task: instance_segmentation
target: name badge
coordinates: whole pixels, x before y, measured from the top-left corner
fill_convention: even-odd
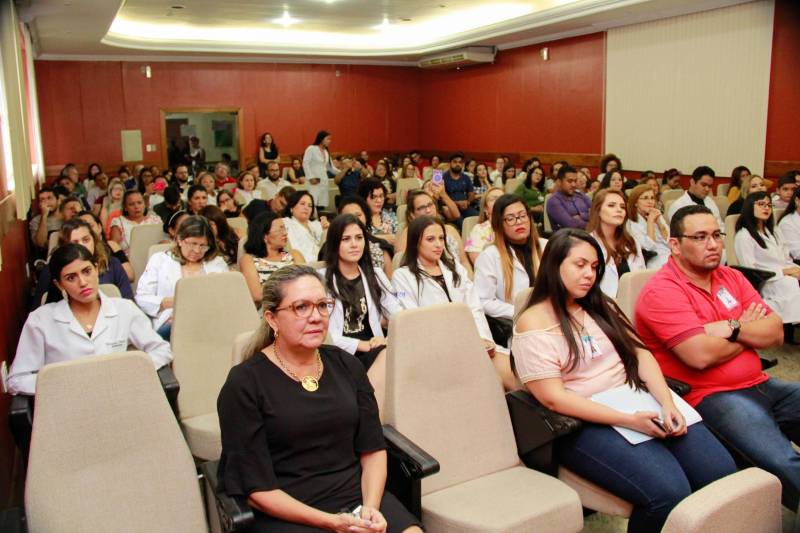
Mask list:
[[[126,350],[128,343],[127,339],[122,339],[112,342],[108,342],[108,346],[110,350],[115,351],[122,351]]]
[[[719,288],[717,293],[717,297],[723,304],[728,310],[734,309],[739,303],[730,293],[724,286]]]
[[[590,353],[590,359],[594,359],[603,355],[599,345],[596,340],[593,336],[586,334],[588,335],[582,335],[581,338],[584,348],[584,353]]]

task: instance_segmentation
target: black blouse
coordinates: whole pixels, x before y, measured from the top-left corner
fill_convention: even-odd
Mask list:
[[[333,346],[321,346],[320,351],[324,367],[317,392],[308,392],[263,354],[258,354],[232,368],[218,398],[218,410],[222,441],[219,477],[226,494],[245,497],[255,492],[281,489],[299,501],[327,512],[338,512],[345,504],[361,501],[361,475],[360,454],[386,448],[378,415],[378,407],[364,368],[355,357]]]

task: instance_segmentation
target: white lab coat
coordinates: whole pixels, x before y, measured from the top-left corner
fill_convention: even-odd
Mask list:
[[[788,250],[793,259],[800,259],[800,215],[796,212],[784,216],[778,227],[779,227],[783,239],[782,241]]]
[[[332,164],[328,150],[320,150],[319,146],[315,145],[311,145],[306,148],[304,153],[302,165],[306,179],[317,178],[321,181],[317,185],[309,183],[309,191],[314,199],[315,205],[319,207],[327,207],[329,183],[328,171],[337,172],[336,168]]]
[[[474,271],[475,275],[474,284],[484,312],[488,316],[498,318],[513,319],[514,310],[513,299],[520,291],[529,288],[529,279],[523,264],[513,254],[512,301],[505,301],[505,285],[499,252],[496,246],[493,244],[488,246],[481,252],[476,260]],[[548,240],[539,238],[540,249],[544,250]]]
[[[308,228],[302,224],[293,217],[285,217],[284,220],[287,231],[288,242],[291,249],[300,253],[304,258],[306,263],[314,262],[318,260],[318,254],[322,243],[323,231],[320,222],[315,220],[309,221]]]
[[[591,233],[598,243],[603,253],[603,261],[605,265],[605,272],[603,277],[600,281],[600,288],[604,294],[613,299],[617,296],[620,276],[618,272],[616,263],[613,261],[608,262],[608,254],[600,238],[596,233]],[[627,260],[630,272],[634,272],[647,269],[645,263],[640,246],[636,242],[636,250],[635,254],[630,254]]]
[[[634,238],[641,249],[656,253],[656,255],[645,262],[648,269],[658,269],[666,263],[671,255],[671,251],[668,244],[669,230],[663,216],[659,218],[659,225],[663,227],[666,231],[667,238],[665,239],[657,227],[655,231],[655,241],[648,236],[647,229],[647,222],[645,218],[640,215],[637,222],[630,220],[627,221],[627,228],[632,237]]]
[[[260,197],[265,200],[272,200],[282,188],[293,185],[290,182],[282,178],[280,178],[275,182],[267,178],[260,181],[256,187],[257,191],[255,191],[260,193]]]
[[[458,287],[453,286],[453,273],[445,266],[443,262],[439,261],[439,267],[443,274],[450,298],[436,281],[424,275],[419,285],[413,273],[406,267],[400,267],[393,272],[392,281],[397,298],[404,309],[411,309],[446,303],[464,303],[470,308],[480,337],[489,341],[493,338],[473,283],[469,278],[466,270],[460,263],[456,262],[456,269],[460,277],[460,283]],[[505,349],[497,345],[497,350],[505,353]]]
[[[395,296],[393,286],[382,270],[375,270],[376,279],[368,280],[363,271],[359,268],[364,286],[367,303],[369,324],[374,337],[383,337],[381,323],[382,314],[380,307],[373,301],[369,286],[370,282],[380,284],[382,291],[381,305],[386,313],[386,318],[403,309],[400,303]],[[345,336],[343,332],[344,328],[344,310],[341,300],[336,299],[334,308],[330,316],[328,331],[335,345],[350,354],[356,354],[359,340],[355,338]],[[324,268],[319,270],[320,275],[325,277],[326,269]],[[338,287],[334,278],[334,286]]]
[[[138,282],[135,297],[136,303],[146,314],[152,318],[153,328],[157,330],[171,319],[173,311],[172,307],[159,312],[161,301],[166,297],[173,297],[175,293],[175,288],[178,281],[182,276],[182,266],[173,256],[171,250],[153,254],[148,261],[145,269]],[[213,260],[203,263],[204,274],[228,272],[229,268],[221,256],[217,256]]]
[[[760,269],[774,272],[775,276],[767,280],[761,292],[762,297],[770,308],[781,317],[784,323],[795,323],[800,322],[800,284],[796,278],[783,275],[782,269],[795,266],[785,246],[781,230],[776,228],[776,235],[760,234],[767,247],[762,249],[744,228],[743,228],[736,232],[734,243],[737,258],[742,266]]]
[[[688,191],[687,191],[672,203],[668,211],[668,218],[671,219],[677,211],[680,208],[691,205],[697,205],[689,195]],[[724,230],[724,223],[716,203],[710,193],[704,199],[704,205],[710,210],[717,220],[721,230]]]
[[[81,359],[93,356],[126,351],[129,345],[149,354],[156,369],[171,362],[172,356],[169,344],[156,333],[146,315],[130,300],[106,296],[100,291],[101,307],[91,337],[86,333],[72,312],[67,299],[41,306],[29,315],[23,328],[8,379],[8,387],[12,394],[35,394],[37,373],[43,366],[53,363]]]

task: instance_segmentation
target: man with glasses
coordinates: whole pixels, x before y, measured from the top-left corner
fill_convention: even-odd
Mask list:
[[[702,416],[706,425],[714,431],[726,445],[736,450],[750,462],[778,476],[784,487],[784,502],[795,500],[800,492],[800,456],[793,450],[791,442],[800,443],[800,384],[772,378],[763,372],[757,350],[779,345],[784,341],[781,317],[771,311],[741,273],[721,264],[724,236],[714,214],[705,206],[689,205],[678,210],[670,220],[670,260],[649,281],[641,291],[635,311],[636,328],[642,341],[658,360],[664,375],[688,383],[693,389],[684,397]]]

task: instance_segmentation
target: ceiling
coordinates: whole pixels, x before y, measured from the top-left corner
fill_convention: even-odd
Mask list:
[[[20,19],[29,25],[37,59],[180,60],[289,61],[412,65],[423,56],[467,45],[492,45],[501,50],[570,36],[592,33],[615,27],[742,3],[746,0],[472,0],[122,0],[16,0]]]

